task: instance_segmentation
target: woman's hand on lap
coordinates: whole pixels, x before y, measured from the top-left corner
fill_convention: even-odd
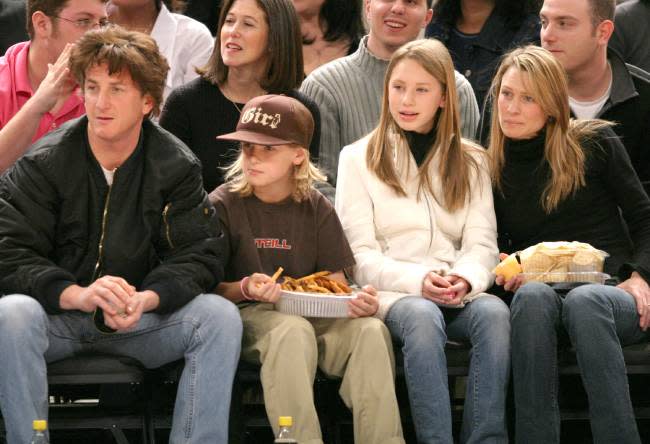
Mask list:
[[[453,303],[457,299],[455,292],[451,289],[452,285],[448,280],[432,271],[427,274],[423,281],[422,288],[422,296],[427,299],[428,299],[437,304],[444,305],[458,305]]]

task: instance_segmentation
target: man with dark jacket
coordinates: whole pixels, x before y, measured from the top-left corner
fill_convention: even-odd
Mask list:
[[[600,118],[615,122],[614,130],[621,139],[632,161],[634,168],[647,190],[650,182],[650,146],[648,142],[648,127],[650,123],[650,75],[639,68],[626,64],[612,51],[607,51],[609,41],[614,29],[615,0],[545,0],[540,12],[542,27],[540,35],[542,46],[553,53],[568,72],[570,104],[573,115],[579,118]]]
[[[614,122],[613,130],[619,136],[631,159],[634,169],[644,185],[646,192],[650,192],[650,147],[649,141],[650,111],[650,74],[637,67],[627,64],[613,51],[607,51],[608,43],[614,28],[615,0],[544,0],[540,13],[542,26],[540,34],[542,46],[553,54],[564,67],[568,75],[571,112],[573,116],[579,118],[598,118]],[[485,147],[489,141],[490,113],[491,101],[487,100],[483,112],[480,127],[480,138]]]
[[[151,37],[117,28],[108,28],[87,33],[72,51],[70,67],[82,89],[88,115],[69,122],[43,138],[1,178],[0,191],[0,289],[5,296],[0,299],[0,401],[9,443],[29,443],[32,420],[47,418],[47,388],[46,363],[89,351],[130,356],[150,369],[182,358],[186,359],[175,406],[170,442],[227,442],[228,416],[232,381],[239,356],[242,326],[237,309],[228,301],[211,293],[223,276],[225,252],[217,217],[202,186],[199,162],[180,141],[147,119],[158,112],[168,66]]]

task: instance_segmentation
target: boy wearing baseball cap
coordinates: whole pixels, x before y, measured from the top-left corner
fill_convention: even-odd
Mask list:
[[[276,434],[278,416],[292,415],[296,439],[303,444],[323,443],[313,398],[313,383],[317,365],[325,374],[343,378],[339,395],[353,412],[355,442],[372,443],[404,443],[394,387],[393,356],[390,335],[382,322],[373,317],[378,307],[376,290],[365,286],[349,304],[349,319],[304,318],[275,311],[274,304],[280,297],[280,286],[270,276],[278,267],[283,267],[287,276],[298,277],[324,270],[331,270],[330,278],[346,283],[343,269],[354,265],[354,258],[334,209],[327,199],[312,187],[313,182],[325,178],[311,162],[308,151],[314,124],[310,111],[297,100],[283,95],[264,95],[250,100],[243,109],[235,132],[218,137],[242,142],[240,155],[227,171],[226,182],[211,193],[210,198],[218,211],[230,254],[224,281],[217,288],[217,292],[239,305],[244,326],[242,359],[261,365],[261,377],[267,414]]]

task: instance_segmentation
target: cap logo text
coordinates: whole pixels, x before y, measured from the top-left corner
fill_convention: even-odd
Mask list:
[[[241,118],[241,123],[246,124],[252,121],[257,124],[264,126],[268,126],[273,129],[276,129],[279,124],[281,120],[281,115],[277,113],[273,115],[264,113],[261,107],[252,107],[244,112]]]

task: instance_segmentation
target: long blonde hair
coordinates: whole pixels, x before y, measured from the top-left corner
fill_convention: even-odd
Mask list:
[[[394,53],[388,66],[384,80],[382,109],[379,123],[369,139],[366,160],[369,170],[401,196],[407,196],[395,169],[393,158],[393,133],[401,140],[400,147],[407,144],[404,132],[390,113],[388,95],[391,74],[399,62],[408,59],[415,61],[441,84],[445,106],[439,109],[434,119],[436,135],[432,146],[418,170],[419,178],[419,193],[425,188],[444,208],[452,212],[464,206],[470,193],[470,170],[478,171],[478,164],[461,138],[453,62],[448,51],[442,43],[433,39],[413,41],[403,46]],[[438,173],[440,177],[442,196],[436,195],[432,182],[430,166],[436,153],[439,157]]]
[[[510,68],[514,68],[521,72],[527,91],[541,108],[547,117],[544,156],[550,167],[551,175],[543,191],[540,204],[547,214],[556,209],[559,203],[585,185],[585,153],[581,144],[593,137],[598,130],[612,124],[601,120],[570,120],[570,112],[567,76],[562,66],[551,53],[540,47],[529,45],[512,51],[505,55],[493,80],[490,90],[492,109],[489,148],[490,173],[496,190],[502,191],[502,173],[505,161],[504,148],[506,138],[499,123],[498,99],[503,77]]]
[[[325,181],[326,177],[316,166],[312,164],[309,158],[309,151],[304,147],[297,145],[293,145],[291,149],[303,149],[304,159],[300,165],[293,165],[292,178],[294,183],[292,195],[293,200],[297,202],[301,202],[309,197],[313,183],[317,181]],[[253,187],[247,180],[243,168],[243,159],[244,153],[242,147],[240,147],[240,153],[237,159],[229,166],[225,168],[225,180],[228,184],[229,189],[243,197],[250,196],[253,192]]]

